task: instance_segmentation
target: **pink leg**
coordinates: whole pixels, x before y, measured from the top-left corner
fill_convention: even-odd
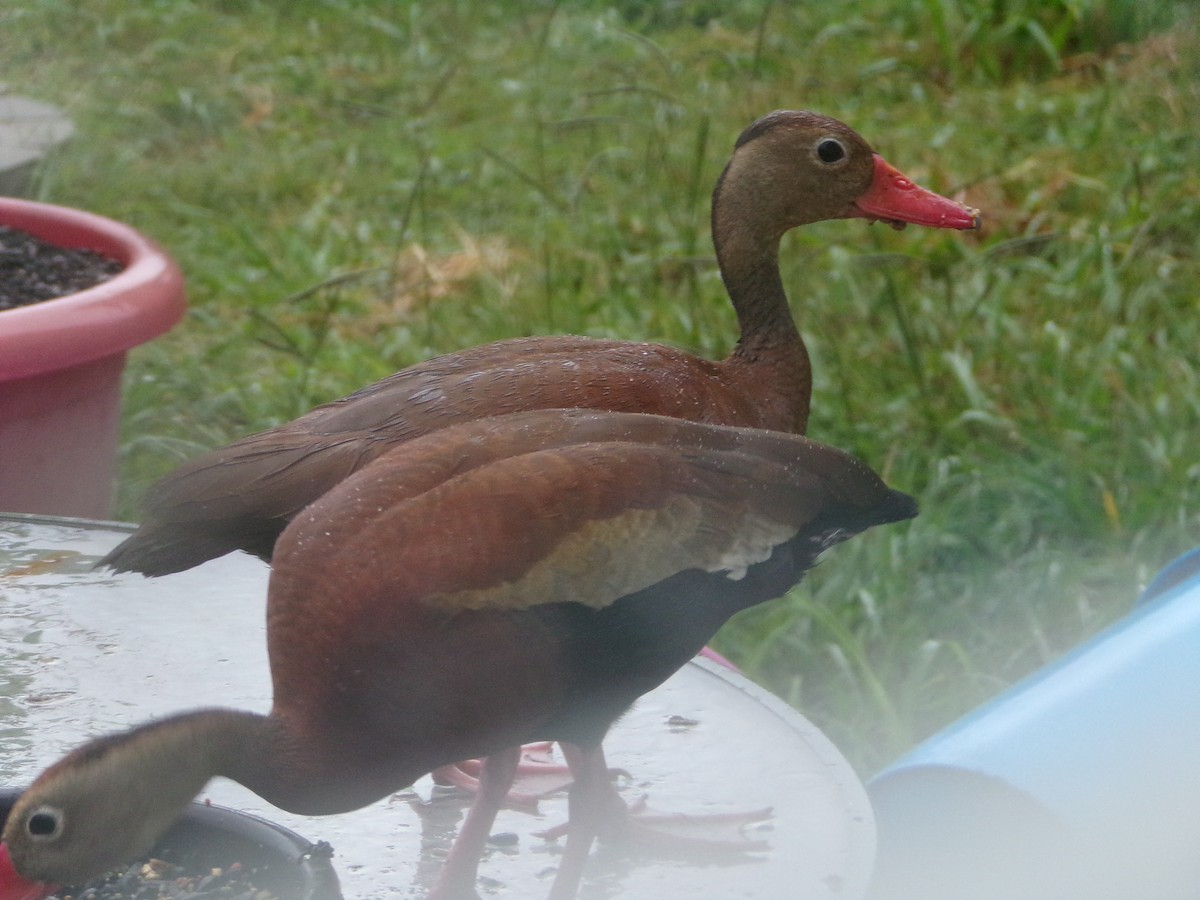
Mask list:
[[[521,753],[521,747],[513,747],[487,757],[480,774],[478,792],[455,841],[436,885],[428,896],[428,900],[476,900],[478,895],[475,889],[478,867],[498,811],[503,805],[514,778]]]
[[[564,742],[562,747],[574,778],[568,797],[570,827],[566,844],[548,900],[573,900],[577,893],[592,844],[607,822],[611,821],[613,800],[625,808],[611,784],[602,748],[584,749]]]

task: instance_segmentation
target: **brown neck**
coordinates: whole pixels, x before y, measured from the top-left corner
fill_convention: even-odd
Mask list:
[[[783,231],[762,224],[761,208],[743,197],[725,195],[727,177],[723,175],[713,196],[712,235],[721,275],[739,321],[740,339],[727,363],[734,374],[744,376],[758,396],[769,390],[768,404],[779,406],[785,421],[772,421],[771,426],[803,434],[806,428],[811,394],[811,369],[807,350],[793,319],[778,266],[778,250]]]
[[[275,806],[301,815],[326,815],[358,809],[410,784],[417,778],[436,767],[441,760],[412,760],[401,746],[389,754],[367,753],[355,754],[356,741],[337,740],[337,734],[326,733],[305,735],[276,717],[241,713],[242,723],[223,726],[232,749],[223,759],[220,774],[245,786]],[[335,747],[327,753],[324,747]]]

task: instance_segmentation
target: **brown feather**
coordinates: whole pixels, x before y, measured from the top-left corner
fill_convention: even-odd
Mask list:
[[[296,516],[278,541],[269,588],[267,630],[274,699],[269,715],[210,708],[181,714],[88,744],[45,771],[14,806],[3,834],[3,846],[21,879],[49,881],[82,878],[141,853],[211,775],[229,776],[280,807],[306,815],[347,811],[376,801],[436,767],[474,756],[492,756],[534,739],[559,740],[594,758],[608,727],[637,699],[680,667],[736,612],[779,596],[800,580],[824,548],[872,526],[914,516],[916,505],[848,455],[792,434],[698,424],[674,418],[577,410],[545,410],[480,419],[403,443],[346,479]],[[603,794],[581,794],[578,784],[571,799],[572,825],[588,828],[581,796],[600,810]],[[31,821],[56,814],[71,825],[51,841]],[[553,897],[573,897],[577,870],[561,866]],[[455,876],[474,887],[473,862]]]
[[[430,359],[274,429],[251,436],[186,463],[147,492],[143,527],[97,565],[158,575],[191,567],[237,547],[269,560],[277,536],[296,513],[350,474],[397,444],[465,421],[517,411],[573,407],[666,415],[701,422],[803,433],[807,423],[811,385],[808,355],[792,316],[776,262],[780,237],[790,228],[825,219],[859,215],[854,202],[873,185],[875,156],[867,143],[843,123],[812,113],[783,110],[765,117],[745,130],[714,191],[712,233],[722,277],[738,317],[740,337],[730,357],[715,363],[666,346],[572,337],[540,337],[504,341]],[[833,164],[821,163],[813,148],[832,137],[846,149],[846,157]],[[952,201],[936,198],[948,208],[962,209]]]

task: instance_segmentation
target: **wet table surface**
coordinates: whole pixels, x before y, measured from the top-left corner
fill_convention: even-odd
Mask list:
[[[184,573],[156,579],[91,571],[91,564],[127,533],[120,525],[0,515],[0,784],[23,785],[66,750],[97,733],[121,729],[155,716],[204,705],[225,705],[265,712],[271,699],[265,651],[264,608],[269,569],[255,559],[237,553]],[[874,824],[863,788],[842,756],[814,726],[744,678],[705,660],[696,660],[644,699],[614,727],[605,745],[610,764],[628,771],[621,790],[629,800],[645,795],[655,809],[695,813],[744,811],[770,806],[774,815],[749,833],[770,843],[767,851],[696,860],[616,844],[595,849],[579,898],[856,898],[864,892],[874,852]],[[317,818],[294,816],[276,809],[236,784],[217,778],[200,796],[277,821],[312,840],[330,841],[346,900],[423,896],[458,826],[469,800],[424,780],[407,790],[354,813]],[[516,836],[511,844],[492,848],[480,867],[482,897],[537,898],[547,893],[562,842],[548,842],[533,833],[566,820],[566,798],[558,794],[540,802],[538,812],[502,811],[493,832]]]

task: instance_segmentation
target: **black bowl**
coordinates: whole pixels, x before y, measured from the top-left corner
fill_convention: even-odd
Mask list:
[[[224,807],[195,802],[189,805],[179,818],[155,845],[147,857],[164,857],[192,871],[205,872],[237,862],[253,875],[256,887],[270,891],[280,900],[342,900],[337,876],[331,862],[332,850],[327,843],[313,844],[291,830],[259,817]],[[20,789],[0,788],[0,827],[20,793]]]

